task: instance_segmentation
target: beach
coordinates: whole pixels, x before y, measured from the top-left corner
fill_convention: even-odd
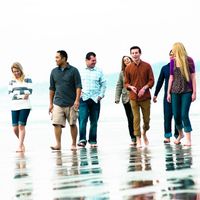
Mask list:
[[[67,199],[82,200],[111,199],[115,200],[122,199],[199,199],[200,185],[200,165],[199,167],[200,155],[199,145],[200,137],[200,129],[198,125],[200,116],[198,99],[191,105],[190,116],[193,128],[192,137],[193,147],[186,147],[182,145],[175,145],[172,139],[170,144],[163,144],[163,125],[162,102],[162,92],[160,95],[157,103],[151,103],[151,118],[150,129],[147,134],[150,142],[149,146],[141,148],[137,148],[130,146],[131,141],[129,137],[127,123],[122,104],[114,104],[114,94],[113,90],[107,90],[106,97],[102,100],[100,117],[98,128],[98,148],[91,149],[89,146],[72,151],[70,150],[71,140],[70,134],[68,126],[63,130],[62,139],[62,151],[51,151],[50,146],[54,144],[54,134],[53,129],[48,111],[48,87],[46,92],[33,94],[32,103],[33,107],[27,123],[25,143],[26,149],[26,153],[16,153],[17,141],[12,131],[10,111],[8,105],[8,97],[1,94],[1,106],[0,110],[1,114],[0,125],[1,123],[0,136],[1,168],[0,173],[0,192],[2,199],[48,199],[60,200]]]

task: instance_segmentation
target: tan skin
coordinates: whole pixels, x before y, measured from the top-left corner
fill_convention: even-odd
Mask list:
[[[56,145],[52,147],[51,148],[59,150],[61,149],[61,141],[62,127],[59,125],[55,125],[54,128],[55,135],[56,141]],[[71,150],[76,150],[77,131],[77,126],[75,125],[70,125],[70,128],[72,140]],[[57,65],[63,68],[66,68],[67,66],[67,61],[66,59],[61,57],[60,54],[61,53],[57,53],[55,58],[56,62]],[[77,88],[76,93],[76,98],[73,106],[75,110],[78,110],[79,106],[79,101],[81,93],[81,89],[79,88]],[[54,91],[50,90],[49,97],[50,101],[49,110],[49,114],[52,113],[53,109],[53,100],[55,93]]]
[[[25,136],[25,126],[21,125],[17,125],[19,126],[13,126],[13,130],[15,134],[19,140],[19,145],[17,150],[15,151],[18,152],[24,152],[25,150],[24,142]],[[13,67],[12,70],[12,72],[14,76],[17,81],[22,82],[20,79],[22,75],[22,72],[18,69]],[[24,97],[24,99],[28,99],[29,98],[29,94],[25,94]]]

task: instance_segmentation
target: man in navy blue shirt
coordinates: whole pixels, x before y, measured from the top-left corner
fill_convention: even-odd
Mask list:
[[[50,79],[49,96],[50,98],[49,113],[52,113],[52,124],[54,125],[54,129],[56,141],[56,145],[51,147],[52,150],[61,150],[61,138],[62,128],[64,128],[66,124],[66,119],[70,126],[71,135],[72,139],[72,143],[71,150],[76,150],[77,128],[76,122],[78,117],[78,113],[80,97],[81,93],[82,86],[81,79],[78,69],[72,66],[67,62],[68,56],[66,52],[62,50],[56,52],[56,61],[57,67],[51,71]]]
[[[170,137],[172,137],[172,128],[171,130],[172,118],[173,114],[172,113],[172,105],[167,100],[167,94],[168,84],[170,73],[170,63],[168,63],[168,64],[162,67],[160,73],[156,86],[155,93],[154,92],[153,102],[156,103],[157,101],[157,97],[159,92],[162,87],[164,81],[165,82],[164,89],[163,107],[164,109],[164,134],[165,140],[164,138],[164,143],[170,143]],[[176,128],[175,129],[174,137],[178,137],[178,132]],[[170,60],[173,56],[172,49],[169,54],[170,58]]]

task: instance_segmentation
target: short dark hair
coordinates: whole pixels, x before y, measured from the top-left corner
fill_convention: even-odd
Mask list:
[[[90,60],[91,56],[96,57],[96,54],[93,52],[88,52],[86,55],[86,59],[89,60]]]
[[[59,53],[61,57],[61,58],[65,58],[67,62],[68,57],[68,53],[67,55],[66,51],[62,50],[58,50],[57,53]]]
[[[140,54],[142,53],[141,48],[138,46],[132,46],[130,49],[130,53],[131,51],[131,50],[136,49],[138,49]]]

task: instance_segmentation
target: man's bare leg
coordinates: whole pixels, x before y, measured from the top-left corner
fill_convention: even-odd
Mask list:
[[[142,135],[144,143],[146,146],[150,144],[149,143],[148,139],[146,135],[146,131],[144,129]]]
[[[54,150],[60,150],[61,148],[61,139],[62,129],[60,125],[54,125],[54,130],[56,142],[56,145],[55,146],[51,146],[51,149]]]
[[[137,148],[141,148],[142,146],[141,140],[141,136],[136,136],[136,141],[137,145],[136,146]]]
[[[72,140],[71,150],[75,150],[78,148],[76,148],[77,134],[77,126],[75,125],[70,125],[70,128]]]

